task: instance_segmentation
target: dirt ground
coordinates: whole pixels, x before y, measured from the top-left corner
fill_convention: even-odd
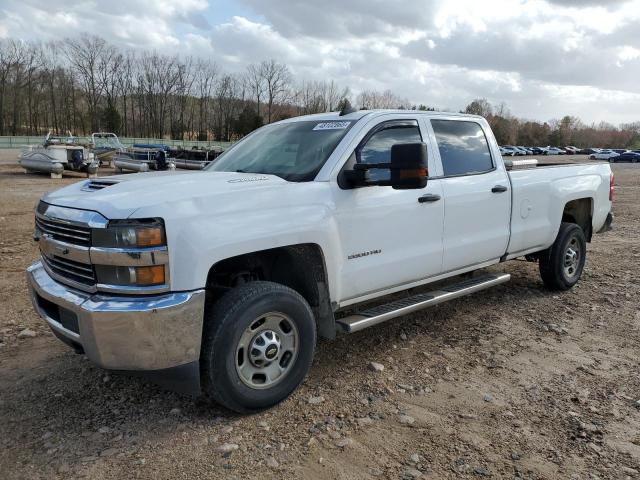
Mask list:
[[[582,282],[568,293],[552,293],[544,289],[535,264],[516,260],[492,269],[513,274],[510,283],[330,342],[320,341],[311,373],[301,387],[283,404],[254,416],[238,416],[209,403],[165,391],[143,380],[109,374],[61,344],[31,309],[23,271],[39,254],[31,239],[34,205],[44,192],[77,181],[78,177],[59,180],[23,173],[15,164],[16,151],[0,151],[0,354],[0,477],[7,479],[72,478],[110,479],[253,478],[353,479],[358,478],[446,478],[607,479],[640,478],[640,385],[638,356],[640,352],[640,165],[616,164],[615,231],[593,237]],[[372,360],[385,366],[381,373],[368,368]]]

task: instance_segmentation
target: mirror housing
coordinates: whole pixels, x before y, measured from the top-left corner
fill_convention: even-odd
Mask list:
[[[338,181],[342,188],[357,188],[367,186],[390,186],[394,189],[420,189],[425,187],[428,179],[427,160],[427,148],[424,142],[391,145],[391,163],[355,163],[352,169],[343,170],[340,174]],[[387,169],[391,172],[389,180],[371,180],[368,171],[372,169]]]
[[[391,147],[390,180],[392,188],[397,189],[419,189],[424,188],[427,184],[428,173],[427,164],[427,147],[425,143],[420,142],[418,143],[395,144]]]

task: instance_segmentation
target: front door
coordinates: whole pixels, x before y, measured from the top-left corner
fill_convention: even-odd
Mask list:
[[[340,237],[342,250],[339,292],[340,302],[416,281],[440,273],[442,266],[442,234],[444,210],[440,180],[429,181],[424,189],[396,190],[389,186],[371,186],[349,189],[344,189],[335,184],[337,231]],[[385,121],[372,127],[354,152],[346,167],[355,162],[368,163],[389,163],[391,146],[397,143],[413,143],[423,141],[418,123],[414,120]],[[372,180],[388,180],[389,170],[370,170]]]

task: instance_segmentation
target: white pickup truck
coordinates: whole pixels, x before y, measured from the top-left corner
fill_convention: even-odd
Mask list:
[[[504,162],[487,121],[477,116],[409,111],[350,111],[292,118],[263,127],[238,142],[202,172],[154,172],[85,180],[45,195],[35,209],[35,238],[39,243],[42,257],[27,270],[34,305],[56,336],[106,369],[142,372],[173,388],[196,393],[203,392],[234,411],[247,412],[270,407],[287,397],[304,378],[312,362],[317,335],[333,339],[337,332],[348,333],[508,281],[509,275],[474,271],[519,257],[538,262],[542,280],[550,289],[567,290],[579,280],[585,263],[586,244],[594,234],[612,227],[613,176],[607,162],[514,168]],[[438,287],[423,287],[438,281]]]

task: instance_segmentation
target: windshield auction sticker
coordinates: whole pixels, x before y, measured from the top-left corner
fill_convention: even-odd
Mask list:
[[[337,121],[333,122],[325,122],[317,124],[312,130],[337,130],[344,129],[348,128],[351,122],[347,121]]]

